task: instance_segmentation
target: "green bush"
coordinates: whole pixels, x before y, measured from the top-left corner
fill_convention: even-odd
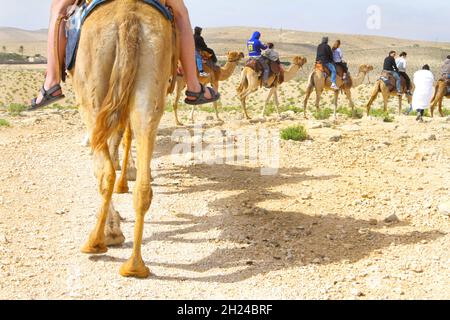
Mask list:
[[[373,109],[370,111],[370,115],[375,117],[380,118],[384,121],[383,122],[389,123],[394,122],[395,118],[392,116],[391,116],[389,112],[385,112],[384,110],[380,109]]]
[[[21,112],[28,110],[29,107],[21,104],[13,103],[14,104],[10,104],[7,108],[8,113],[13,116],[17,116],[20,115]]]
[[[313,113],[313,117],[317,120],[324,120],[329,119],[331,115],[333,112],[334,111],[329,108],[325,108],[318,111],[316,111]]]
[[[358,108],[356,108],[353,110],[349,108],[345,107],[341,107],[336,111],[339,113],[347,116],[348,118],[359,119],[363,118],[364,114],[364,112],[362,109]]]
[[[385,113],[383,117],[383,122],[388,123],[394,122],[395,118],[388,113]]]
[[[302,141],[307,140],[308,136],[307,131],[305,127],[301,125],[295,125],[297,126],[293,126],[283,129],[281,132],[281,139],[285,140]]]
[[[4,119],[0,119],[0,127],[10,127],[10,123],[6,120]]]

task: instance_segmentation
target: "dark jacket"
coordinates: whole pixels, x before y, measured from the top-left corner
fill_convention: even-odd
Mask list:
[[[247,47],[249,52],[249,56],[252,57],[260,57],[262,53],[262,50],[266,50],[268,47],[263,44],[260,40],[261,35],[260,32],[256,31],[252,36],[252,37],[247,43]]]
[[[385,59],[384,63],[383,70],[390,71],[399,72],[396,62],[395,58],[391,56],[389,56]]]
[[[317,50],[317,54],[316,61],[320,61],[323,65],[325,65],[329,63],[333,63],[334,62],[332,49],[331,48],[328,44],[327,42],[323,42],[318,46]]]
[[[446,59],[443,65],[441,70],[442,74],[442,75],[446,75],[450,74],[450,59]]]
[[[196,29],[195,27],[194,39],[195,43],[195,47],[197,51],[204,51],[210,53],[212,56],[212,60],[215,64],[218,61],[216,56],[214,50],[213,50],[209,48],[201,35],[202,29],[197,27]]]

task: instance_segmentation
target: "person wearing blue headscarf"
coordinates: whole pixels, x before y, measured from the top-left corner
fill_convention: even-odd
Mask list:
[[[262,56],[262,51],[268,49],[267,45],[263,44],[260,40],[262,34],[258,31],[255,31],[252,36],[247,42],[247,47],[249,54],[250,58],[258,61],[262,65],[264,70],[263,75],[263,82],[264,86],[268,86],[267,82],[269,77],[270,71],[269,65],[267,59]]]

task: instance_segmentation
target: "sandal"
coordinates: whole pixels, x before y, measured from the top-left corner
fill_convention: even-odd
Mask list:
[[[61,86],[58,84],[47,90],[45,90],[44,86],[42,87],[40,91],[43,97],[40,103],[38,105],[37,101],[37,97],[32,100],[31,107],[28,111],[33,111],[44,107],[54,103],[60,100],[65,98],[65,97],[61,92],[60,94],[55,96],[53,95],[54,93],[62,90]]]
[[[220,98],[220,94],[215,92],[212,88],[208,87],[206,88],[208,89],[210,93],[212,98],[209,99],[205,97],[205,86],[201,84],[201,91],[198,93],[190,91],[186,91],[186,93],[185,93],[187,97],[196,98],[195,100],[186,98],[185,103],[189,105],[199,105],[211,103],[218,101]]]

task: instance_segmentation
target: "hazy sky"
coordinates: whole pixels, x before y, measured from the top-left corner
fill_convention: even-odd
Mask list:
[[[450,41],[450,34],[448,24],[450,20],[450,1],[446,0],[345,0],[341,1],[331,0],[310,1],[299,0],[185,0],[191,14],[192,24],[207,27],[238,26],[254,26],[290,29],[308,31],[379,35],[391,36],[403,38],[439,41]],[[51,0],[0,0],[0,26],[7,26],[28,29],[38,29],[47,27],[49,7]]]

